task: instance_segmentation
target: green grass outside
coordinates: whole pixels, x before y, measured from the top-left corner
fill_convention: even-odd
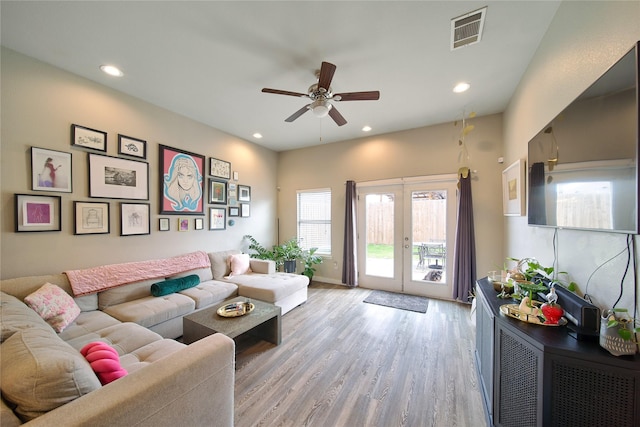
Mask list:
[[[393,245],[377,244],[367,244],[367,258],[389,259],[393,259]],[[415,259],[418,259],[417,251],[414,247],[414,253],[413,255]]]

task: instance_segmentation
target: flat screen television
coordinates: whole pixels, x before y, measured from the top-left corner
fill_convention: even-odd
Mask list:
[[[639,219],[638,168],[640,113],[639,109],[640,41],[635,46],[536,135],[528,144],[528,221],[529,225],[638,234]]]

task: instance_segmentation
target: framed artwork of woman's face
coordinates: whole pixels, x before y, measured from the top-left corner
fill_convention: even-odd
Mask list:
[[[204,188],[203,169],[205,165],[205,156],[199,155],[160,144],[160,150],[161,204],[160,214],[204,215],[204,202],[203,198]]]

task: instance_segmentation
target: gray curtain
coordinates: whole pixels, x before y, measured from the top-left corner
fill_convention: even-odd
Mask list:
[[[346,188],[345,213],[344,240],[343,259],[342,282],[349,287],[358,287],[357,272],[356,224],[356,209],[357,205],[356,194],[356,183],[353,181],[346,181]]]
[[[476,279],[476,269],[475,240],[473,214],[471,183],[471,174],[470,170],[466,177],[459,176],[459,193],[455,248],[454,255],[453,288],[453,298],[461,302],[469,303],[470,292],[474,287]]]

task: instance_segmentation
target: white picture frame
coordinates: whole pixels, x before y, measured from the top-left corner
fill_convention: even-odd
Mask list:
[[[526,165],[524,159],[518,159],[502,172],[503,202],[503,214],[506,216],[524,216],[526,211],[525,204],[525,177]]]
[[[128,199],[139,200],[149,200],[149,165],[145,162],[89,153],[89,197],[98,198]]]

